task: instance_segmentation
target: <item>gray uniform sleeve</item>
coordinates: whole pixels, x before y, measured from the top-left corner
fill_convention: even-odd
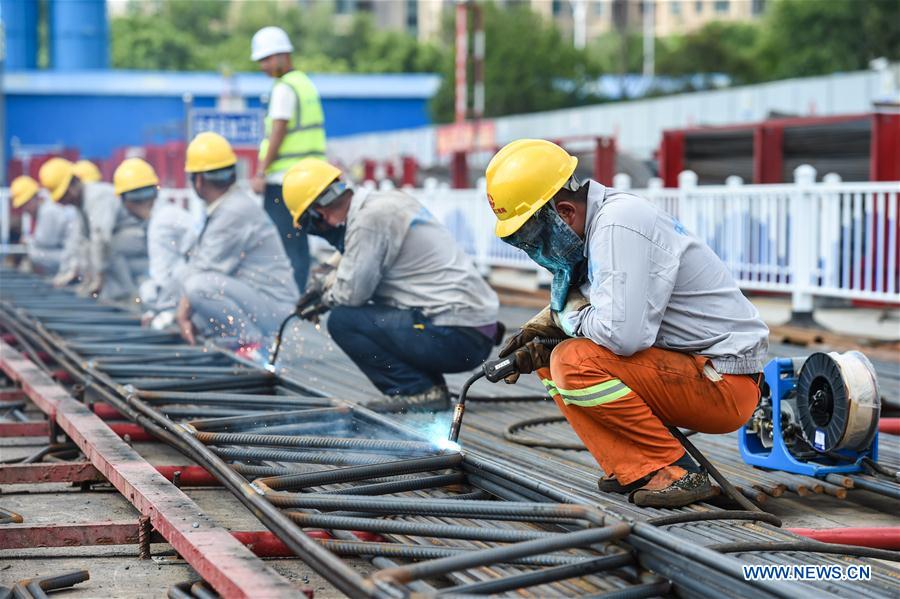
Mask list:
[[[86,212],[90,229],[89,234],[89,256],[90,272],[95,275],[104,272],[107,268],[110,256],[110,248],[114,231],[117,221],[120,217],[119,213],[121,206],[115,195],[103,193],[93,196],[89,205],[86,205]]]
[[[67,227],[61,256],[60,271],[60,277],[81,275],[85,274],[88,266],[86,252],[88,243],[85,224],[85,218],[82,212],[76,209]]]
[[[385,234],[373,228],[357,227],[347,231],[344,254],[337,269],[335,282],[325,294],[323,300],[329,306],[343,305],[348,306],[361,306],[370,299],[381,281],[391,247]]]
[[[590,289],[587,295],[591,305],[578,312],[566,315],[576,335],[588,338],[619,355],[628,356],[654,345],[666,308],[674,287],[679,261],[677,256],[655,244],[645,236],[625,226],[607,225],[598,230],[590,239],[589,256]]]
[[[215,219],[208,224],[198,244],[191,254],[186,271],[190,273],[211,271],[231,275],[236,271],[243,259],[243,253],[246,246],[245,238],[254,231],[248,231],[248,225],[240,210],[229,210],[223,205],[210,218]]]

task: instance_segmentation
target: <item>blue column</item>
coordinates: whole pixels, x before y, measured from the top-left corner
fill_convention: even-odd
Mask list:
[[[2,21],[6,39],[6,61],[5,70],[10,71],[32,69],[37,67],[37,56],[38,36],[37,32],[38,18],[38,0],[0,0],[0,17]]]
[[[109,59],[109,39],[106,0],[49,0],[51,59],[51,66],[54,70],[65,71],[74,71],[90,69],[104,69],[108,67]]]

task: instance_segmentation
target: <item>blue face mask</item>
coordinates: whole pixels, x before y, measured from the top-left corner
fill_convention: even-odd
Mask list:
[[[346,230],[346,225],[342,224],[336,227],[331,227],[313,210],[307,210],[301,217],[299,222],[301,229],[306,231],[309,235],[315,235],[322,238],[338,251],[344,253],[344,241]]]
[[[552,273],[553,277],[551,285],[551,309],[561,311],[565,304],[569,289],[585,260],[584,253],[584,243],[572,229],[562,219],[553,207],[547,204],[536,213],[517,231],[502,240],[507,243],[524,251],[532,260]]]

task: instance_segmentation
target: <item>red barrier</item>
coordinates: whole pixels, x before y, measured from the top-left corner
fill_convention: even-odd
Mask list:
[[[846,528],[824,529],[792,528],[786,529],[795,534],[827,543],[842,544],[891,550],[900,550],[900,527],[881,527],[879,528]]]
[[[880,418],[878,431],[880,432],[893,435],[900,435],[900,418]]]

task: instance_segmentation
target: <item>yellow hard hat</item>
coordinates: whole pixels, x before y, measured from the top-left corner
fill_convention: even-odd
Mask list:
[[[213,132],[202,132],[195,137],[187,147],[185,171],[189,173],[209,172],[235,165],[237,161],[236,156],[228,141],[220,135]]]
[[[487,193],[491,207],[498,220],[495,226],[495,234],[501,238],[509,236],[515,232],[562,188],[573,174],[578,161],[559,146],[546,140],[530,139],[521,139],[506,145],[491,159],[486,171]]]
[[[57,202],[61,199],[68,189],[74,173],[74,166],[72,162],[63,158],[55,157],[50,159],[42,165],[39,171],[39,178],[41,185],[49,191],[52,200]]]
[[[296,224],[301,216],[314,202],[342,173],[340,169],[319,158],[304,158],[298,162],[285,174],[282,187],[284,201]]]
[[[124,160],[116,169],[113,176],[114,191],[118,196],[128,192],[148,187],[159,185],[159,180],[155,171],[151,165],[142,159],[137,157]]]
[[[102,180],[102,175],[98,167],[90,161],[86,160],[79,160],[74,165],[74,174],[82,181],[86,183],[98,182]]]
[[[12,206],[17,209],[23,206],[36,196],[40,188],[38,183],[32,177],[23,175],[18,177],[13,180],[10,186],[10,193],[12,200]]]

